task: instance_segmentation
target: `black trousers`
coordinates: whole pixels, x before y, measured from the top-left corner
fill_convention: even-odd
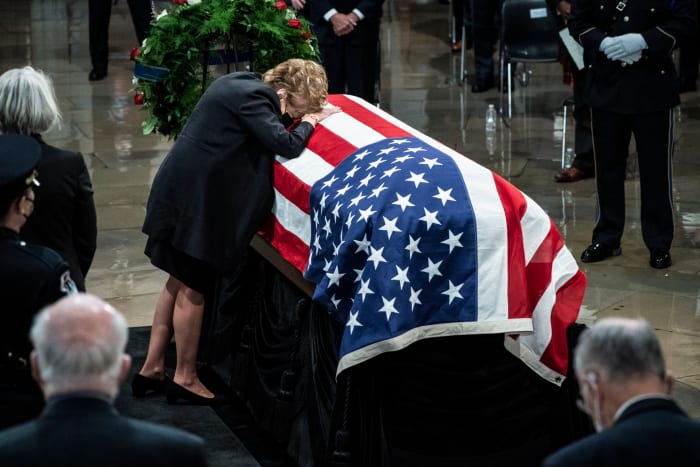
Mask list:
[[[574,110],[573,114],[575,122],[575,126],[574,130],[575,136],[574,146],[576,157],[571,165],[587,173],[593,173],[595,169],[593,154],[593,144],[591,132],[591,122],[590,109],[584,98],[585,69],[581,70],[574,70],[574,84],[573,88],[574,98]]]
[[[593,233],[592,243],[600,242],[613,247],[619,246],[623,232],[625,217],[625,186],[626,163],[630,138],[634,133],[637,149],[641,196],[641,220],[643,240],[648,248],[670,248],[673,237],[672,177],[673,122],[673,109],[641,114],[624,115],[600,109],[591,109],[591,117],[598,200],[598,218]]]
[[[330,94],[342,94],[346,93],[360,97],[371,103],[375,103],[375,84],[378,80],[379,66],[379,57],[378,42],[374,41],[368,44],[361,44],[351,43],[348,37],[339,37],[333,45],[319,44],[323,64],[328,77]]]
[[[109,26],[113,0],[89,0],[89,41],[91,60],[93,69],[102,72],[106,72],[108,64],[109,46]],[[139,46],[147,36],[150,28],[151,16],[151,4],[150,0],[127,0]]]

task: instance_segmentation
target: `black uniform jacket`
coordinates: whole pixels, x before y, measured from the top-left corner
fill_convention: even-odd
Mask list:
[[[46,247],[20,241],[19,235],[12,230],[0,226],[0,313],[2,321],[0,328],[0,368],[12,366],[16,363],[16,356],[27,361],[31,348],[28,336],[34,315],[43,307],[70,293],[75,292],[75,285],[71,279],[68,264],[54,251]],[[10,359],[8,353],[13,353]]]
[[[270,213],[274,199],[273,184],[273,163],[275,153],[291,159],[301,153],[313,130],[313,125],[303,122],[291,131],[287,131],[280,118],[280,102],[276,93],[253,73],[239,72],[222,76],[212,83],[201,98],[180,135],[155,176],[148,202],[143,232],[155,238],[167,241],[175,248],[193,257],[204,261],[221,273],[233,269],[246,250],[251,239]]]
[[[589,106],[623,114],[653,112],[671,108],[679,103],[678,82],[671,52],[694,34],[696,25],[695,0],[629,0],[625,3],[619,0],[576,0],[573,4],[568,26],[572,35],[584,48],[584,56],[589,68],[585,93]],[[598,49],[605,36],[618,36],[629,33],[641,33],[649,48],[643,51],[641,59],[629,66],[618,60],[611,61]],[[625,4],[621,11],[616,8],[619,4]]]
[[[649,398],[632,403],[621,415],[612,427],[600,433],[588,436],[548,457],[543,464],[544,467],[627,467],[652,466],[697,467],[700,463],[700,421],[689,418],[672,400],[661,398]]]
[[[35,188],[36,196],[34,210],[21,232],[21,237],[26,241],[50,247],[61,255],[70,265],[71,275],[79,290],[85,291],[84,278],[87,274],[95,254],[97,233],[95,209],[91,179],[81,153],[63,150],[46,144],[39,135],[33,135],[41,145],[42,155],[37,169],[41,185]]]
[[[181,430],[120,416],[109,402],[93,397],[76,395],[72,396],[62,396],[57,400],[50,400],[42,413],[36,420],[11,428],[0,433],[0,465],[6,466],[61,467],[166,467],[202,467],[206,464],[203,440]]]
[[[355,9],[361,11],[364,17],[350,34],[344,36],[350,45],[369,45],[377,43],[379,27],[382,14],[383,0],[307,0],[305,8],[302,12],[313,24],[314,32],[320,44],[333,45],[338,38],[333,31],[332,24],[322,17],[334,7],[339,13],[348,14]]]

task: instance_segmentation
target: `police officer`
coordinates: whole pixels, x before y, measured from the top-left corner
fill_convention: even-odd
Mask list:
[[[591,109],[591,116],[598,201],[598,219],[592,235],[592,244],[582,252],[582,262],[596,262],[621,253],[620,245],[625,219],[624,185],[628,144],[633,133],[636,141],[641,192],[641,219],[643,240],[650,252],[649,263],[654,268],[668,268],[671,264],[670,248],[673,236],[673,216],[671,182],[673,108],[680,103],[678,81],[671,53],[679,44],[694,33],[696,26],[695,0],[574,0],[568,24],[571,34],[584,48],[584,56],[588,67],[584,96]]]
[[[37,141],[27,135],[0,135],[0,301],[0,427],[8,426],[33,417],[42,408],[42,395],[31,377],[28,361],[31,349],[28,334],[34,315],[43,307],[66,295],[77,291],[69,273],[69,266],[58,254],[49,248],[25,243],[19,239],[20,230],[33,211],[34,195],[33,187],[39,184],[35,168],[40,160],[41,149]]]

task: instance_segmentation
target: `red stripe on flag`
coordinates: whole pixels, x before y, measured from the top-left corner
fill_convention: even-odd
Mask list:
[[[548,367],[556,370],[563,375],[567,375],[569,356],[567,333],[569,326],[574,323],[578,316],[586,286],[586,275],[579,269],[576,274],[557,290],[556,301],[551,313],[551,322],[552,337],[540,360]]]
[[[335,133],[326,128],[322,124],[317,126],[307,144],[307,148],[315,153],[334,167],[341,163],[348,155],[356,151],[356,147]]]
[[[527,202],[519,190],[499,176],[493,172],[495,184],[505,215],[507,232],[508,282],[508,318],[530,318],[533,309],[524,293],[529,278],[524,267],[525,259],[521,221],[527,209]]]
[[[310,250],[308,245],[303,242],[299,237],[285,229],[277,220],[274,216],[269,216],[264,226],[258,233],[262,237],[270,243],[272,247],[278,251],[284,259],[294,266],[302,275],[306,269]]]
[[[409,136],[413,136],[409,132],[391,123],[380,116],[372,110],[341,94],[329,95],[328,99],[330,103],[339,107],[347,114],[366,125],[370,127],[375,131],[387,138],[395,138]]]
[[[273,165],[274,183],[275,188],[287,199],[308,215],[310,212],[310,186],[305,183],[289,170],[282,164],[275,160]]]
[[[527,266],[527,276],[529,279],[527,285],[530,302],[532,309],[537,305],[546,289],[549,287],[552,280],[552,265],[559,252],[564,246],[563,240],[555,226],[550,219],[550,229],[547,235],[541,243]]]

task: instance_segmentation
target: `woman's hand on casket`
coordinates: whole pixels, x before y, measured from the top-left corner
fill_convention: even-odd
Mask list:
[[[305,122],[311,123],[315,127],[319,123],[329,116],[333,114],[341,112],[343,110],[338,107],[331,104],[326,104],[320,112],[312,113],[304,115],[301,120]]]

